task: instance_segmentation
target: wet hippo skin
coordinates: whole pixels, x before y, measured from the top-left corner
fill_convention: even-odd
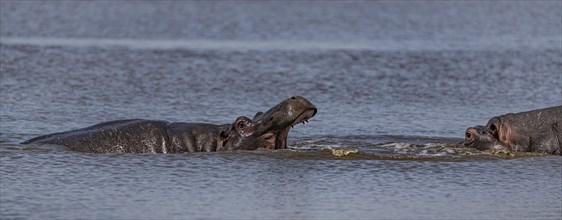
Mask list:
[[[529,152],[538,152],[561,155],[562,141],[562,106],[547,108],[518,113],[511,113],[491,118],[486,126],[479,126],[471,127],[466,130],[464,145],[468,147],[473,147],[481,150],[500,149],[504,149],[512,151]]]
[[[225,124],[219,125],[199,123],[186,123],[178,122],[170,123],[166,121],[137,119],[124,120],[105,122],[81,129],[40,136],[26,141],[21,144],[50,144],[61,145],[75,151],[95,153],[168,153],[224,151],[235,150],[254,150],[258,148],[279,149],[286,148],[287,136],[291,127],[296,124],[305,122],[316,114],[317,109],[311,102],[301,96],[294,96],[283,101],[264,113],[258,112],[252,119],[242,116],[238,117],[232,124]]]

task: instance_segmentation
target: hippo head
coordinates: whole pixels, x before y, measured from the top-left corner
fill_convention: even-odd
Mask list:
[[[481,150],[488,150],[498,146],[500,146],[498,140],[494,138],[494,136],[487,132],[484,126],[477,126],[473,127],[470,127],[466,130],[465,137],[464,145],[467,147],[472,147]]]
[[[283,101],[264,113],[258,112],[253,119],[244,116],[238,117],[232,125],[224,132],[220,134],[224,141],[224,150],[235,150],[240,149],[243,150],[251,150],[259,148],[276,149],[285,149],[288,135],[290,128],[297,124],[306,122],[316,114],[317,110],[313,104],[305,98],[298,96],[294,96]]]
[[[464,145],[467,147],[472,147],[481,150],[501,149],[505,149],[512,150],[514,140],[518,139],[516,135],[512,131],[514,126],[507,120],[505,116],[501,116],[490,119],[486,126],[480,126],[470,127],[466,130],[465,134],[465,138]]]

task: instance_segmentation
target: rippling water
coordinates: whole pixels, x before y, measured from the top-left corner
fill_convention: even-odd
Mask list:
[[[562,158],[558,156],[479,151],[458,147],[467,126],[486,123],[491,116],[562,104],[562,15],[560,2],[510,2],[316,3],[200,3],[170,2],[159,4],[147,2],[2,2],[0,11],[0,218],[5,219],[192,219],[196,218],[251,219],[304,218],[327,219],[388,218],[411,219],[560,219],[562,210]],[[308,124],[296,126],[289,135],[290,150],[166,155],[102,155],[77,153],[51,146],[18,145],[22,141],[38,135],[84,127],[104,121],[131,118],[141,118],[189,122],[230,123],[241,115],[252,116],[293,95],[302,95],[318,106],[318,113]]]

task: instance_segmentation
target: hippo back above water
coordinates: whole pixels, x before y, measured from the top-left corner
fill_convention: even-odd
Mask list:
[[[481,150],[502,149],[525,152],[538,152],[562,155],[562,106],[547,108],[518,113],[511,113],[491,118],[486,126],[479,126],[471,127],[466,130],[464,145],[468,147],[473,147]]]
[[[242,116],[238,117],[232,124],[225,124],[219,125],[200,123],[186,123],[178,122],[170,123],[166,121],[137,119],[124,120],[105,122],[81,129],[40,136],[26,141],[21,144],[50,144],[61,145],[75,151],[95,153],[177,153],[206,151],[253,150],[258,148],[279,149],[286,148],[287,137],[290,129],[293,125],[305,122],[316,114],[317,109],[311,102],[302,97],[295,96],[283,101],[264,113],[258,112],[253,119]]]

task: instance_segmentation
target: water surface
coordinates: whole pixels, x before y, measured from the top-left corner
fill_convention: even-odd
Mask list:
[[[554,1],[522,2],[372,2],[287,3],[119,2],[21,2],[1,1],[0,10],[0,219],[433,219],[562,219],[562,157],[537,154],[510,154],[503,152],[482,152],[457,146],[468,126],[485,123],[492,116],[558,105],[562,105],[562,4]],[[318,113],[308,124],[295,126],[289,134],[290,150],[213,153],[138,155],[107,155],[76,153],[52,146],[19,145],[23,141],[38,135],[78,128],[109,120],[140,118],[187,122],[232,123],[239,115],[252,116],[293,95],[302,95],[318,106]]]

